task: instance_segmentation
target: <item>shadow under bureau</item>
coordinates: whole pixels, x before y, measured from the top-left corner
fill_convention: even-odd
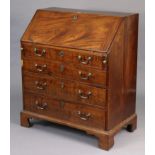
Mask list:
[[[54,8],[42,9],[37,10],[34,16],[24,34],[21,40],[22,77],[23,87],[23,110],[21,113],[21,126],[30,127],[30,118],[46,120],[56,123],[83,130],[87,133],[98,137],[100,148],[107,150],[114,144],[114,135],[124,127],[130,132],[136,129],[137,121],[137,117],[135,112],[136,90],[136,77],[137,55],[138,14],[126,13],[99,12]]]

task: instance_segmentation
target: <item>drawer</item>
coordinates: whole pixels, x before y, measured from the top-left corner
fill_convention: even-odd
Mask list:
[[[26,90],[30,92],[34,92],[42,94],[45,94],[53,98],[65,100],[78,103],[87,104],[91,105],[104,107],[105,106],[106,98],[106,90],[104,89],[91,86],[79,82],[62,79],[51,77],[43,77],[45,76],[40,77],[39,75],[34,75],[26,73],[24,76],[23,80],[24,90]]]
[[[58,99],[59,98],[60,98],[64,100],[72,101],[78,103],[93,105],[98,106],[104,107],[105,106],[106,98],[106,90],[104,89],[91,86],[82,83],[70,81],[62,79],[63,80],[56,80],[50,89],[51,89],[50,91],[55,89],[56,88],[59,93]]]
[[[47,78],[41,77],[39,76],[25,75],[23,77],[23,86],[24,90],[30,90],[30,91],[43,94],[47,94],[49,90],[49,88],[51,84],[50,84],[52,80],[50,80]]]
[[[34,94],[29,93],[25,93],[24,96],[24,110],[25,110],[39,114],[55,118],[68,121],[72,123],[75,123],[81,125],[88,126],[101,129],[105,129],[105,111],[101,109],[97,108],[94,108],[90,106],[82,105],[74,103],[70,103],[59,100],[60,101],[56,100],[42,96]]]
[[[69,52],[65,50],[61,49],[51,48],[47,46],[41,45],[36,45],[26,44],[22,44],[22,57],[25,58],[36,58],[42,60],[48,59],[52,60],[61,61],[67,61],[67,62],[72,60],[72,52]]]
[[[45,60],[40,60],[32,59],[34,60],[25,59],[23,65],[23,69],[28,71],[42,74],[46,74],[61,77],[59,78],[64,78],[68,79],[75,80],[82,82],[90,83],[96,85],[96,86],[100,85],[101,87],[105,87],[106,85],[106,71],[102,71],[94,69],[93,69],[90,67],[85,67],[83,68],[79,66],[73,66],[72,64],[56,62],[52,62]]]
[[[56,61],[67,62],[73,63],[75,65],[81,65],[79,66],[84,67],[86,66],[102,70],[105,70],[106,68],[106,54],[96,53],[92,51],[86,51],[73,49],[59,48],[57,47],[53,48],[49,46],[41,45],[22,44],[22,57],[25,58],[36,58],[40,60],[47,60],[47,59]]]
[[[75,51],[77,52],[73,52],[73,59],[72,59],[74,63],[83,67],[88,66],[92,68],[98,68],[96,69],[106,70],[107,66],[107,55],[101,55],[100,53],[96,53],[92,51],[83,51],[85,52],[81,51],[81,52],[79,51]]]

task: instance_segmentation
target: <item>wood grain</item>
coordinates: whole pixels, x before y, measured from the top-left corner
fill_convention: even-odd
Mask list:
[[[66,12],[61,12],[45,10],[37,10],[37,11],[29,26],[23,36],[21,40],[25,42],[39,43],[70,48],[80,49],[84,49],[94,51],[107,51],[116,32],[120,23],[121,23],[122,19],[122,18],[115,16],[108,16],[92,14],[86,14]],[[73,20],[74,16],[77,16],[77,20]]]
[[[64,62],[69,62],[74,64],[75,65],[81,66],[81,68],[89,67],[101,70],[106,70],[106,64],[103,63],[103,61],[107,55],[107,53],[102,53],[90,51],[87,51],[83,52],[83,50],[72,49],[57,47],[35,43],[23,42],[21,44],[22,49],[23,47],[22,54],[22,58],[25,59],[34,59],[55,61]],[[93,58],[87,64],[83,64],[80,60],[79,62],[78,56],[81,56],[82,60],[85,61],[90,57]],[[47,51],[41,56],[37,56],[34,50],[35,49],[37,49],[37,53],[39,53],[41,54],[43,50]],[[60,54],[63,52],[63,55]]]
[[[39,76],[31,74],[31,75],[25,73],[23,79],[23,86],[24,90],[31,92],[33,92],[45,95],[50,96],[53,98],[65,100],[78,103],[88,104],[97,106],[104,107],[106,98],[105,99],[106,90],[101,88],[98,88],[90,86],[80,83],[74,81],[74,82],[69,81],[64,79],[60,79],[52,77],[42,77],[44,76],[39,77]],[[83,93],[82,95],[78,94],[80,89]],[[80,96],[85,96],[89,98],[84,99]],[[91,92],[91,95],[89,96],[88,93]],[[44,89],[37,88],[38,86],[42,88]],[[38,81],[39,85],[35,83]],[[44,84],[45,82],[46,84],[46,85]]]
[[[66,120],[68,121],[86,126],[90,126],[88,127],[94,126],[99,129],[103,129],[104,131],[105,125],[105,115],[104,110],[99,109],[97,108],[93,108],[90,106],[84,106],[79,104],[69,103],[62,101],[53,100],[53,99],[30,93],[25,93],[24,100],[24,108],[25,110],[37,113],[43,115],[56,118],[59,119]],[[46,102],[47,106],[43,107],[43,103],[44,105]],[[37,101],[39,105],[35,105]],[[40,108],[42,107],[43,109]],[[79,113],[80,111],[80,115]],[[88,115],[89,113],[89,117]]]
[[[36,119],[41,119],[76,128],[85,131],[89,134],[96,136],[99,140],[99,147],[104,150],[108,150],[114,145],[114,137],[124,126],[130,132],[134,131],[137,126],[137,116],[135,111],[136,93],[137,42],[138,36],[138,14],[126,13],[120,13],[96,12],[51,8],[37,10],[26,31],[21,39],[21,51],[23,94],[24,107],[21,113],[21,125],[29,128],[31,118]]]

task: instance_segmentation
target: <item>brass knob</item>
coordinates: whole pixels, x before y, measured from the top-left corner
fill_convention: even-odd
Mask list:
[[[35,102],[37,109],[41,110],[45,110],[47,106],[47,103],[39,103],[39,101],[37,99]]]
[[[107,60],[103,60],[103,64],[106,64],[107,62]]]
[[[47,83],[45,82],[39,81],[35,81],[36,87],[36,88],[40,90],[44,90],[47,85]]]
[[[24,48],[23,47],[19,48],[21,49],[22,52]]]

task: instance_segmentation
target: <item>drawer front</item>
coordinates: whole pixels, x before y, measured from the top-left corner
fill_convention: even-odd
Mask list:
[[[76,65],[81,65],[79,66],[84,67],[88,66],[94,68],[96,68],[101,70],[105,70],[106,68],[106,55],[100,54],[102,53],[96,53],[92,51],[85,51],[73,49],[56,48],[52,48],[47,46],[42,45],[38,45],[22,44],[22,57],[25,58],[36,58],[42,60],[48,59],[51,60],[64,62],[68,62],[72,63]]]
[[[49,91],[50,85],[52,84],[50,84],[52,80],[51,81],[46,78],[37,76],[24,75],[23,78],[23,86],[24,90],[28,90],[34,92],[43,94],[47,94]]]
[[[39,114],[48,116],[56,118],[63,120],[67,120],[67,121],[81,125],[88,126],[101,129],[105,129],[105,111],[101,109],[95,108],[93,108],[89,106],[71,103],[69,103],[59,100],[55,100],[39,95],[29,93],[25,93],[24,96],[24,109],[28,111],[34,112]]]
[[[52,60],[63,61],[67,61],[67,62],[72,60],[72,52],[69,52],[65,50],[61,49],[50,48],[46,46],[38,45],[22,44],[22,54],[23,58],[36,58],[42,60],[48,59]]]
[[[60,79],[52,77],[46,77],[46,79],[43,75],[42,77],[35,75],[25,74],[23,79],[24,89],[29,91],[38,93],[45,94],[52,97],[53,98],[61,99],[78,103],[87,104],[98,106],[105,106],[106,96],[106,90],[104,89],[91,86],[81,83],[73,81],[63,80],[65,79]]]
[[[64,78],[73,80],[77,80],[81,82],[84,82],[93,84],[97,86],[97,85],[101,85],[101,87],[105,87],[106,85],[106,73],[105,71],[101,71],[87,67],[83,68],[79,66],[74,66],[71,64],[62,63],[58,62],[52,62],[44,60],[40,61],[42,60],[31,59],[33,60],[26,59],[25,61],[24,59],[23,69],[28,71],[42,74],[46,74],[61,77],[59,78]]]
[[[106,55],[104,56],[102,56],[98,54],[95,55],[94,52],[90,51],[80,52],[76,51],[78,52],[73,52],[73,61],[74,63],[83,67],[88,66],[94,68],[100,69],[102,70],[106,70],[107,64],[107,60],[105,59],[107,59]]]
[[[98,88],[86,85],[81,83],[69,81],[67,80],[56,80],[56,82],[53,82],[57,85],[56,86],[54,85],[49,89],[54,90],[56,87],[58,92],[61,92],[61,98],[59,95],[58,97],[65,100],[72,101],[79,103],[94,105],[103,107],[104,105],[105,107],[106,95],[106,90],[101,88]]]

